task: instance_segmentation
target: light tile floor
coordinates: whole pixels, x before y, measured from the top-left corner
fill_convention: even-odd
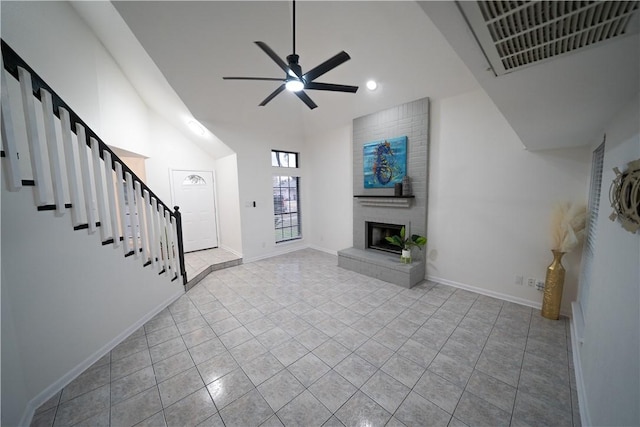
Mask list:
[[[541,318],[537,310],[428,281],[409,290],[336,267],[337,257],[312,250],[305,250],[214,272],[106,355],[36,411],[33,426],[194,426],[385,426],[543,426],[580,426],[567,318],[556,322]]]

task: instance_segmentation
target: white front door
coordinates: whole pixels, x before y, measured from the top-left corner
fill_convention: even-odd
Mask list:
[[[172,183],[174,199],[174,204],[178,206],[182,217],[183,244],[185,252],[218,247],[215,206],[214,199],[214,190],[213,171],[189,171],[173,170],[172,175]]]

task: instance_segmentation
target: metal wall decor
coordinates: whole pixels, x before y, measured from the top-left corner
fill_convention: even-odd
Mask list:
[[[609,217],[613,222],[618,219],[625,230],[634,233],[640,228],[640,158],[628,163],[627,171],[621,172],[616,166],[613,170],[616,175],[611,185],[609,193],[609,197],[611,205],[614,210]]]

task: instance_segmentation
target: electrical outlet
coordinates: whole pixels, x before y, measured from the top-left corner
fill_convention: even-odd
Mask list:
[[[535,279],[533,278],[528,278],[527,281],[527,285],[530,287],[534,287],[535,285]]]
[[[545,286],[545,282],[541,280],[536,280],[536,289],[540,291],[543,291]]]
[[[514,280],[514,284],[517,285],[523,285],[523,280],[524,280],[523,276],[519,275],[516,275]]]

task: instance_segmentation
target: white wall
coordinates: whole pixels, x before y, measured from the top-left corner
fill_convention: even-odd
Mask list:
[[[217,197],[218,201],[219,234],[221,247],[237,254],[242,254],[242,235],[241,230],[240,205],[238,183],[237,155],[233,154],[216,160]]]
[[[352,246],[353,220],[353,192],[352,188],[353,174],[352,141],[352,125],[347,125],[315,136],[306,141],[311,161],[310,170],[310,208],[305,216],[312,226],[309,232],[309,244],[314,248],[335,254],[340,250]]]
[[[153,156],[151,135],[149,135],[149,129],[148,116],[154,113],[148,109],[136,91],[109,54],[105,50],[95,47],[95,70],[97,74],[99,111],[102,128],[98,134],[105,143],[147,157]]]
[[[146,161],[147,184],[166,203],[173,205],[170,174],[170,170],[202,170],[211,171],[215,169],[215,159],[193,144],[172,126],[165,121],[155,112],[149,112],[149,136],[152,143],[151,155]]]
[[[550,214],[555,201],[586,201],[590,155],[587,149],[559,150],[533,153],[523,149],[522,143],[493,103],[482,90],[432,102],[429,186],[429,203],[427,261],[427,276],[435,280],[474,289],[500,297],[534,306],[541,306],[542,293],[533,288],[513,284],[516,275],[544,280],[547,267],[552,261],[548,236]],[[569,314],[571,301],[575,299],[579,269],[579,250],[564,257],[563,263],[567,271],[561,311]]]
[[[225,238],[223,234],[235,229],[242,230],[241,248],[245,262],[265,258],[310,246],[334,254],[339,250],[351,246],[352,236],[352,189],[351,124],[330,130],[304,141],[293,139],[284,135],[254,134],[251,129],[225,129],[219,126],[214,130],[226,140],[233,141],[230,145],[238,155],[217,160],[218,184],[224,185],[222,177],[229,176],[228,184],[237,186],[239,190],[239,210],[232,206],[219,222],[229,225],[221,232],[226,243],[237,239]],[[276,244],[274,234],[272,177],[279,173],[301,177],[302,239]],[[281,170],[271,167],[271,149],[299,152],[299,168]],[[237,171],[237,184],[233,184],[231,170],[225,171],[235,160]],[[218,198],[234,199],[234,194],[225,195],[226,190],[218,187]]]
[[[63,96],[68,105],[76,111],[91,128],[98,133],[103,130],[97,100],[99,95],[98,78],[95,71],[96,63],[95,55],[96,49],[96,41],[91,32],[66,2],[1,2],[1,36],[57,93]],[[77,75],[85,76],[78,80]]]
[[[233,146],[237,151],[238,180],[241,220],[243,257],[245,262],[265,258],[303,248],[309,246],[308,235],[311,225],[305,219],[309,209],[311,196],[309,191],[310,177],[309,172],[310,166],[313,161],[303,141],[291,140],[265,135],[256,137],[246,136],[242,146]],[[299,176],[301,179],[302,239],[280,243],[275,243],[272,177],[278,173],[276,168],[271,167],[271,149],[295,152],[300,154],[299,161],[300,167],[284,171],[283,175]]]
[[[582,378],[587,401],[581,401],[581,412],[586,410],[585,422],[590,421],[591,425],[640,425],[640,232],[632,234],[622,228],[619,222],[611,222],[608,217],[612,211],[607,194],[615,175],[612,169],[617,166],[622,172],[626,169],[627,163],[640,158],[640,96],[619,114],[606,130],[606,139],[599,213],[595,236],[595,244],[587,306],[582,307],[585,327],[583,344],[575,346],[579,361],[576,367],[581,369],[576,378]]]
[[[2,2],[2,37],[67,103],[107,144],[148,156],[147,124],[146,120],[147,108],[104,48],[67,2]]]
[[[21,359],[13,318],[13,308],[11,303],[8,286],[4,286],[7,281],[4,267],[2,270],[2,287],[0,300],[2,308],[1,315],[1,335],[2,339],[1,354],[1,374],[2,382],[0,395],[1,397],[1,423],[7,425],[17,425],[23,414],[24,409],[31,396],[28,393],[24,376],[24,369]]]
[[[181,281],[171,281],[149,267],[143,268],[141,259],[125,258],[122,247],[102,246],[99,233],[89,236],[86,230],[73,231],[70,215],[55,217],[53,212],[38,212],[33,202],[32,190],[27,187],[16,193],[8,193],[2,184],[2,351],[3,425],[18,425],[26,420],[32,411],[121,340],[151,317],[184,292]]]
[[[216,205],[218,218],[219,240],[219,246],[227,248],[238,254],[242,254],[241,236],[242,232],[235,219],[239,214],[237,175],[237,168],[232,160],[222,161],[223,171],[217,170],[217,161],[204,151],[184,137],[182,133],[154,112],[150,110],[149,117],[149,132],[151,143],[151,156],[146,161],[147,185],[166,203],[173,207],[174,203],[172,196],[170,170],[192,170],[215,171]]]

